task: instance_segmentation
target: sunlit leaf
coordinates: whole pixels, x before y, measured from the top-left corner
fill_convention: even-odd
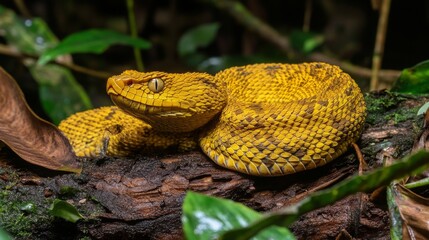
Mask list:
[[[180,56],[185,56],[196,52],[197,49],[201,47],[205,47],[212,43],[215,38],[217,33],[220,26],[219,23],[210,23],[208,24],[203,24],[196,27],[184,33],[179,40],[177,49]]]
[[[382,168],[360,176],[357,175],[338,184],[328,189],[314,193],[296,204],[286,208],[282,209],[278,212],[265,215],[258,220],[246,227],[231,230],[223,234],[220,239],[235,240],[241,240],[248,239],[270,226],[281,224],[281,226],[287,227],[303,214],[313,210],[333,203],[351,194],[358,192],[367,192],[387,184],[394,179],[401,178],[407,175],[423,171],[429,167],[429,152],[420,151],[412,155],[387,167]]]
[[[410,68],[404,69],[401,74],[392,87],[391,91],[395,92],[415,94],[420,94],[429,93],[429,60],[420,63]]]
[[[89,98],[84,90],[76,81],[68,69],[58,65],[46,65],[42,66],[34,65],[29,69],[39,85],[39,94],[43,108],[55,124],[57,124],[62,120],[74,113],[92,108],[92,105]]]
[[[78,221],[79,220],[84,218],[73,205],[70,204],[65,201],[57,199],[55,199],[49,210],[52,215],[56,217],[62,218],[66,220],[74,223]]]
[[[147,41],[143,39],[139,38],[135,38],[128,35],[113,31],[109,30],[99,29],[92,29],[88,30],[79,32],[70,35],[63,40],[55,47],[43,53],[43,55],[39,58],[38,63],[42,65],[52,60],[61,55],[67,54],[80,53],[101,53],[111,46],[115,44],[129,45],[130,46],[142,49],[146,49],[150,48],[151,44]]]
[[[188,192],[184,201],[183,208],[183,214],[182,218],[185,235],[187,240],[194,240],[217,239],[221,233],[233,228],[246,226],[250,223],[261,217],[261,214],[239,203],[228,200],[211,197],[196,193]],[[288,229],[274,226],[272,226],[259,234],[253,238],[254,240],[271,239],[283,239],[281,240],[296,239]]]

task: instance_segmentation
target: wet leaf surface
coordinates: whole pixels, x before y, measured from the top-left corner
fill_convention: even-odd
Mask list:
[[[185,235],[188,240],[195,240],[214,239],[219,237],[219,235],[227,230],[239,227],[244,227],[262,216],[261,214],[239,203],[228,200],[206,196],[192,192],[188,192],[185,198],[183,206],[183,214],[182,219]],[[296,239],[291,232],[285,228],[273,226],[273,227],[268,228],[253,238],[254,240],[271,239],[280,239],[289,240]]]

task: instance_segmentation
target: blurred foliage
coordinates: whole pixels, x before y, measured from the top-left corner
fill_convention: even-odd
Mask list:
[[[30,59],[25,61],[25,65],[29,68],[32,75],[39,85],[39,90],[40,100],[45,111],[50,117],[53,122],[57,124],[63,119],[73,113],[91,108],[92,106],[86,93],[74,78],[69,70],[63,67],[51,65],[41,66],[37,66],[35,60]],[[5,31],[5,38],[8,44],[16,48],[19,52],[34,56],[39,56],[49,49],[57,45],[58,41],[57,39],[43,20],[38,18],[30,19],[25,19],[18,16],[12,11],[3,7],[0,4],[0,28]]]
[[[324,41],[324,37],[322,35],[310,32],[305,32],[296,30],[291,33],[290,37],[292,46],[297,50],[305,54],[308,54],[312,52],[322,45]]]
[[[219,23],[210,23],[208,24],[203,24],[189,30],[183,34],[179,40],[177,49],[180,56],[182,57],[186,57],[192,54],[196,54],[199,47],[205,47],[212,43],[213,43],[220,26]]]
[[[109,30],[97,29],[93,29],[76,33],[59,42],[46,23],[41,18],[23,18],[18,16],[11,10],[0,5],[0,27],[4,32],[4,37],[9,46],[13,47],[21,53],[35,57],[40,57],[38,63],[33,59],[27,59],[23,62],[39,85],[39,94],[42,107],[54,123],[57,124],[62,120],[74,113],[92,108],[90,99],[86,92],[76,80],[70,70],[60,65],[51,64],[43,65],[58,57],[63,56],[62,62],[71,63],[71,59],[63,55],[75,53],[102,53],[109,47],[114,44],[122,44],[135,47],[142,49],[146,49],[150,47],[150,43],[143,39],[134,38],[127,35]]]
[[[404,69],[399,77],[392,87],[391,91],[396,92],[414,94],[425,94],[429,93],[429,60],[419,63],[412,67]]]

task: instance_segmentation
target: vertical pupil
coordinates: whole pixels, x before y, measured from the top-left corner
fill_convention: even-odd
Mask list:
[[[158,81],[156,78],[154,82],[155,84],[155,90],[158,91]]]

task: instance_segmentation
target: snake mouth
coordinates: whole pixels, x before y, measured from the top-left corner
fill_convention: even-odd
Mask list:
[[[169,117],[173,117],[178,118],[191,116],[193,112],[192,109],[185,108],[173,106],[162,106],[150,105],[143,102],[135,101],[133,100],[118,94],[115,90],[110,90],[109,88],[108,93],[110,96],[113,103],[123,110],[132,115],[139,118],[145,118],[149,116]]]

